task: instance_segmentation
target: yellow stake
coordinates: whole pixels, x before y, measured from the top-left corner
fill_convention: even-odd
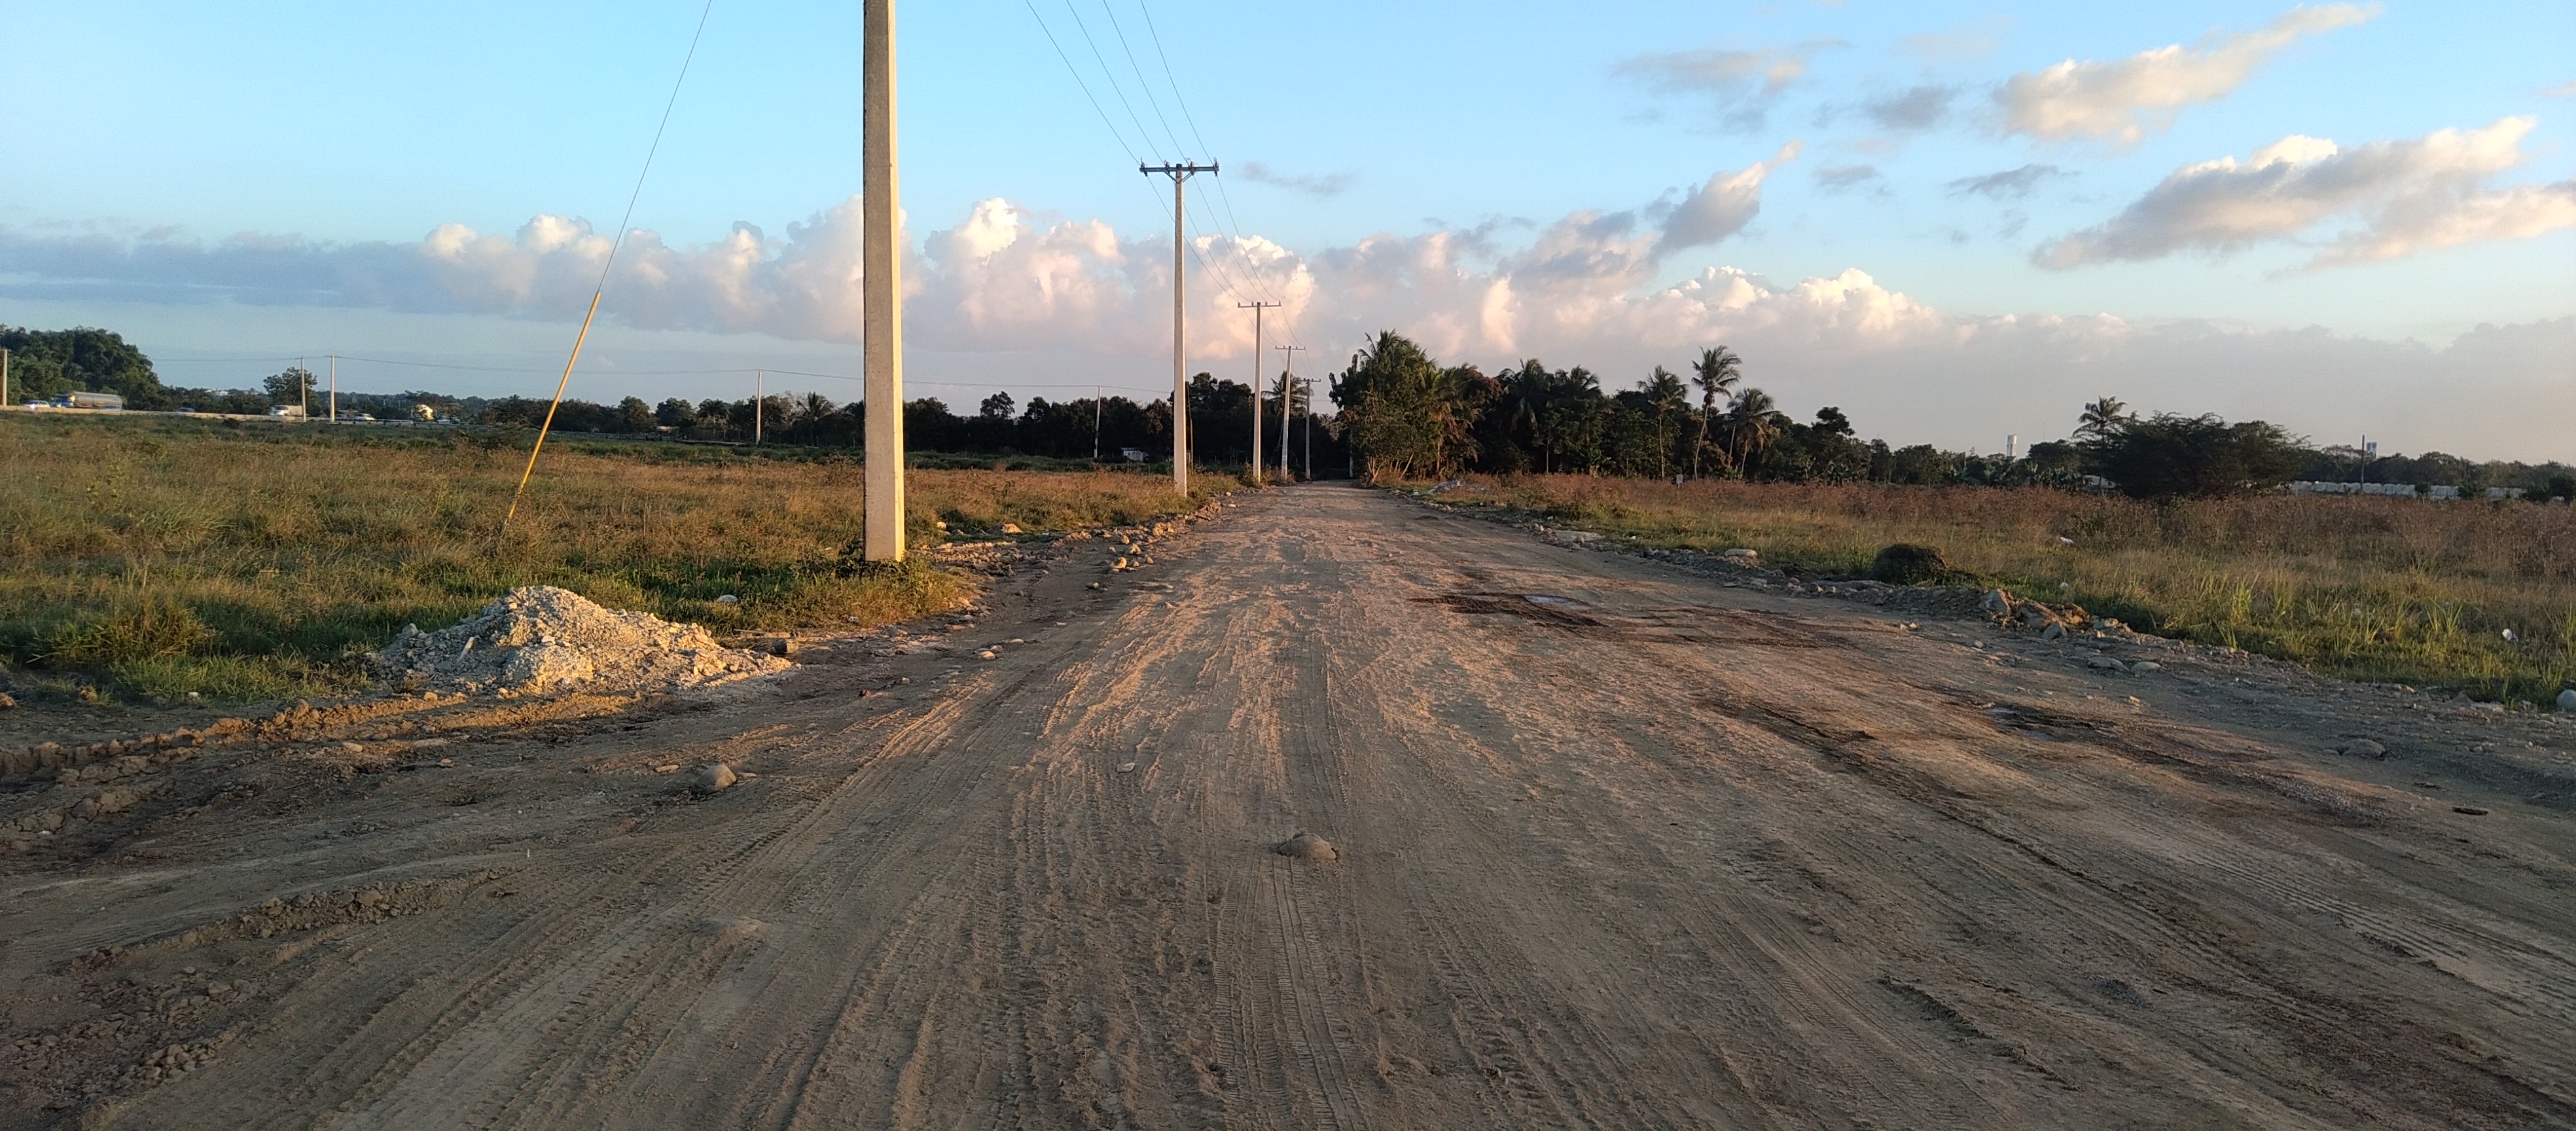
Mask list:
[[[569,377],[576,363],[604,291],[596,291],[579,330],[566,367],[532,450],[521,480],[501,527],[500,534],[504,535],[529,482],[557,408],[568,386]]]

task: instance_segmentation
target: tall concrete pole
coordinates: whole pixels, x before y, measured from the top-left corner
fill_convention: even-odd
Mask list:
[[[1283,483],[1293,481],[1289,471],[1289,445],[1291,410],[1293,398],[1293,360],[1295,352],[1307,348],[1295,345],[1283,345],[1276,347],[1286,354],[1287,362],[1280,385],[1282,408],[1280,430],[1280,448],[1279,461],[1280,477]]]
[[[1174,453],[1174,479],[1177,493],[1187,495],[1190,446],[1187,416],[1187,378],[1185,360],[1185,260],[1187,249],[1184,219],[1184,183],[1189,175],[1200,172],[1217,172],[1218,165],[1212,162],[1205,165],[1187,163],[1152,166],[1140,164],[1140,173],[1169,175],[1173,180],[1175,191],[1175,267],[1173,285],[1174,316],[1173,321],[1174,389],[1172,417]]]
[[[863,304],[865,427],[865,557],[872,561],[901,561],[906,555],[905,443],[903,434],[902,329],[894,23],[893,0],[865,0],[863,82]]]
[[[1259,401],[1263,383],[1261,372],[1262,313],[1265,309],[1278,307],[1280,303],[1255,300],[1248,303],[1238,303],[1236,307],[1254,309],[1256,321],[1255,347],[1252,357],[1254,379],[1251,384],[1252,398],[1252,442],[1250,468],[1250,477],[1253,485],[1260,486],[1263,476],[1263,420]],[[1285,433],[1283,429],[1282,442],[1284,451]]]
[[[329,375],[329,388],[328,409],[331,420],[335,425],[338,421],[336,406],[336,355],[330,355],[328,359]]]

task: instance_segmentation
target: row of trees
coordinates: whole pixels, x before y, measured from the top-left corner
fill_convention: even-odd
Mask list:
[[[1922,484],[2110,485],[2141,496],[2213,495],[2271,488],[2294,478],[2337,480],[2364,474],[2381,483],[2437,474],[2462,487],[2510,486],[2561,496],[2569,467],[2496,462],[2477,466],[2432,452],[2398,467],[2395,456],[2362,469],[2337,449],[2314,449],[2269,422],[2162,414],[2142,419],[2113,397],[2086,406],[2070,439],[2035,444],[2026,455],[1981,455],[1862,439],[1839,406],[1823,407],[1811,422],[1791,419],[1764,390],[1744,384],[1743,359],[1722,344],[1702,350],[1685,377],[1658,366],[1634,389],[1606,393],[1597,375],[1581,367],[1554,371],[1535,359],[1490,377],[1473,365],[1442,365],[1412,340],[1389,331],[1374,337],[1330,386],[1345,432],[1373,476],[1432,479],[1467,471],[1490,473],[1550,472],[1641,477],[1715,476],[1768,481]]]

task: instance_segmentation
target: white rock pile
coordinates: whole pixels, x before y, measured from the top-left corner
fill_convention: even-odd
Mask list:
[[[782,658],[722,647],[703,627],[668,623],[646,613],[613,611],[567,590],[549,585],[517,588],[457,625],[432,633],[408,626],[372,659],[378,675],[405,688],[514,696],[573,689],[616,691],[710,686],[782,670],[791,665]]]

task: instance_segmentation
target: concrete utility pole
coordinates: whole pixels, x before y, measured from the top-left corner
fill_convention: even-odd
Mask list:
[[[1095,441],[1092,462],[1095,466],[1100,462],[1101,448],[1102,418],[1103,403],[1100,386],[1095,386]]]
[[[763,443],[763,427],[765,420],[765,371],[755,369],[755,396],[753,401],[755,430],[755,447]]]
[[[1287,354],[1287,365],[1280,384],[1282,405],[1279,464],[1280,475],[1283,482],[1293,482],[1289,472],[1289,435],[1293,394],[1293,368],[1294,352],[1307,348],[1295,345],[1284,345],[1275,347]]]
[[[863,302],[865,429],[865,558],[872,561],[901,561],[905,556],[905,449],[903,432],[902,333],[894,14],[892,0],[865,0],[863,83]]]
[[[5,349],[0,349],[0,407],[5,407],[8,402],[9,351]]]
[[[299,357],[297,371],[299,378],[299,414],[309,422],[309,371],[304,357]]]
[[[1308,406],[1305,416],[1304,443],[1305,441],[1304,464],[1306,475],[1309,480],[1315,479],[1312,467],[1312,436],[1314,424],[1312,406],[1312,380],[1308,379],[1299,383],[1305,394],[1304,398]]]
[[[1261,372],[1262,313],[1267,309],[1280,307],[1280,303],[1255,300],[1248,303],[1238,302],[1237,309],[1248,308],[1255,312],[1255,349],[1252,356],[1254,382],[1251,383],[1252,397],[1252,442],[1250,467],[1252,485],[1259,486],[1263,478],[1263,420],[1259,401],[1263,383]],[[1283,426],[1281,443],[1283,452],[1286,444],[1286,434]]]
[[[336,355],[329,355],[328,360],[329,382],[329,390],[328,409],[331,421],[335,424],[339,422],[336,407]]]
[[[1185,366],[1185,259],[1188,248],[1183,217],[1185,198],[1183,185],[1189,175],[1201,172],[1216,173],[1220,167],[1214,162],[1203,165],[1187,162],[1179,164],[1151,165],[1140,164],[1140,174],[1171,176],[1175,190],[1175,265],[1173,295],[1174,399],[1172,415],[1175,487],[1179,493],[1187,495],[1190,445],[1187,417],[1187,376]]]

